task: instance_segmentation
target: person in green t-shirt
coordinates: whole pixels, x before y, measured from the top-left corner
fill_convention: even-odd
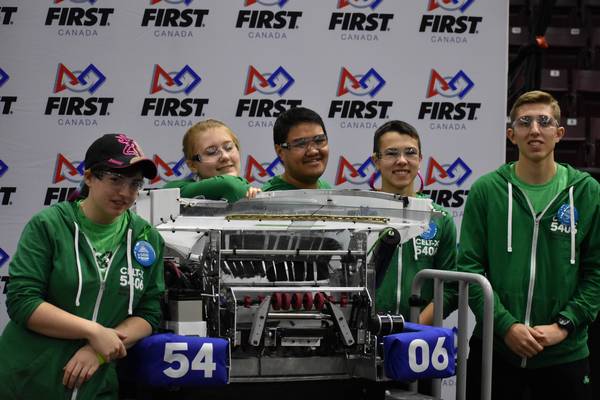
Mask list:
[[[377,312],[396,314],[401,314],[408,320],[410,316],[410,308],[409,301],[413,279],[421,269],[432,269],[455,270],[456,252],[456,229],[451,214],[438,205],[434,203],[433,208],[442,212],[443,216],[438,219],[430,221],[428,229],[420,235],[402,244],[396,249],[380,286],[376,289],[375,306]],[[391,120],[380,126],[374,133],[372,161],[381,174],[381,191],[411,197],[428,197],[415,191],[415,182],[422,159],[420,136],[413,126],[403,121]],[[418,321],[411,321],[429,325],[433,324],[433,283],[430,279],[422,286],[421,297],[427,305],[422,307]],[[444,314],[447,315],[456,308],[456,290],[454,285],[448,282],[445,286],[443,304]],[[418,391],[423,394],[431,395],[431,380],[419,380]],[[399,387],[404,388],[402,383]]]
[[[188,166],[193,173],[193,177],[186,179],[168,182],[163,188],[180,188],[181,197],[191,198],[200,197],[212,200],[226,199],[231,203],[245,197],[255,197],[260,190],[250,186],[247,180],[240,176],[240,146],[238,138],[226,124],[213,118],[198,122],[185,133],[183,140],[183,152]]]
[[[160,299],[164,290],[163,265],[163,241],[157,230],[129,209],[136,200],[145,178],[153,179],[157,172],[155,164],[144,156],[136,142],[123,134],[107,134],[96,140],[88,149],[85,156],[84,186],[81,193],[82,201],[60,202],[35,214],[24,228],[16,251],[9,266],[6,302],[9,321],[0,337],[0,398],[4,400],[15,399],[76,399],[118,398],[118,385],[115,360],[125,357],[129,347],[158,328],[161,318]]]
[[[376,310],[382,312],[399,313],[408,318],[410,314],[409,300],[413,278],[418,271],[426,268],[454,270],[456,257],[456,229],[451,214],[435,203],[434,208],[444,214],[441,218],[431,221],[427,231],[400,246],[395,252],[381,285],[376,292]],[[413,126],[403,121],[393,120],[387,122],[377,129],[374,135],[372,159],[376,167],[381,173],[382,191],[407,196],[427,197],[416,192],[414,186],[422,158],[420,137]],[[421,297],[429,303],[422,310],[418,322],[425,324],[433,324],[433,291],[432,282],[427,282],[422,289]],[[455,292],[448,283],[444,295],[444,314],[449,314],[456,306]]]
[[[283,174],[273,177],[262,186],[262,191],[290,190],[299,189],[330,189],[331,185],[320,178],[326,169],[329,153],[327,133],[322,119],[315,111],[302,107],[296,107],[288,110],[279,115],[275,122],[273,129],[274,148],[285,169]]]
[[[510,110],[511,123],[506,133],[508,139],[519,148],[518,160],[480,177],[471,187],[463,216],[457,265],[458,271],[484,274],[493,288],[494,314],[494,338],[492,364],[492,398],[501,399],[549,398],[592,399],[587,340],[588,329],[600,308],[600,186],[589,174],[556,162],[554,154],[555,147],[565,134],[565,128],[560,125],[561,111],[558,102],[549,93],[532,90],[520,96]],[[467,399],[480,399],[482,343],[483,294],[480,287],[471,285],[469,303],[477,321],[470,343],[467,378]]]

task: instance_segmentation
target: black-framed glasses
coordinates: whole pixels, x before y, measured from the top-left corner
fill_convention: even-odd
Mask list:
[[[100,171],[94,174],[98,179],[103,180],[106,178],[108,178],[104,180],[109,183],[112,188],[116,189],[120,189],[126,186],[132,190],[138,191],[142,189],[144,185],[144,178],[134,178],[128,177],[118,173],[110,171]]]
[[[328,137],[324,134],[321,134],[311,137],[300,138],[288,143],[286,142],[280,144],[281,148],[300,151],[303,150],[307,150],[310,145],[314,145],[315,148],[320,149],[326,146],[328,142]]]
[[[382,152],[377,152],[377,158],[388,161],[395,161],[402,156],[407,160],[417,160],[419,157],[419,152],[417,148],[413,147],[407,147],[403,148],[390,148],[386,149]]]
[[[516,119],[512,124],[513,128],[525,130],[529,130],[535,120],[541,129],[548,129],[559,126],[558,121],[554,118],[550,116],[546,115],[539,115],[535,116],[522,116]]]
[[[233,141],[223,143],[221,146],[210,146],[203,150],[202,153],[193,155],[191,159],[192,161],[201,162],[212,162],[216,161],[221,158],[224,153],[228,154],[232,152],[236,146]]]

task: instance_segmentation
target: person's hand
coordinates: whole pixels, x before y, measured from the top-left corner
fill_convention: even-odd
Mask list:
[[[261,192],[261,189],[253,187],[249,187],[247,192],[246,193],[246,198],[255,198],[257,194]]]
[[[545,347],[555,345],[561,342],[568,336],[568,332],[566,330],[562,329],[555,323],[548,325],[539,325],[532,328],[538,335],[536,338],[539,344]]]
[[[521,357],[531,358],[543,350],[543,346],[538,341],[539,334],[534,330],[521,323],[514,323],[509,329],[504,337],[504,341],[511,351]]]
[[[127,353],[123,342],[127,337],[126,335],[114,329],[108,328],[98,324],[88,338],[88,342],[94,350],[104,358],[107,362],[116,359],[125,357]]]
[[[434,307],[433,302],[431,302],[423,309],[418,318],[418,323],[424,325],[433,325],[434,315]]]
[[[80,348],[67,363],[63,369],[64,373],[62,382],[68,389],[79,388],[85,382],[89,380],[101,365],[98,355],[94,349],[89,344]]]

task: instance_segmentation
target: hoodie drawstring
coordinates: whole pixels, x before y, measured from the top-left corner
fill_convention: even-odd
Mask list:
[[[569,187],[569,200],[570,222],[571,252],[570,263],[575,265],[575,237],[576,233],[575,220],[575,215],[574,201],[573,194],[574,186]]]
[[[418,260],[418,256],[416,242],[416,238],[413,238],[412,240],[414,256],[414,260],[416,261]]]
[[[396,314],[399,314],[400,303],[401,299],[401,288],[402,278],[403,260],[403,256],[402,245],[401,243],[398,247],[397,270],[397,276],[396,299]]]
[[[127,264],[128,268],[129,288],[129,295],[128,316],[133,314],[132,310],[133,304],[134,291],[133,278],[133,270],[131,257],[132,247],[131,249],[132,234],[132,230],[128,228],[127,237]]]
[[[82,272],[80,259],[79,248],[79,229],[78,224],[74,222],[75,229],[74,246],[75,247],[76,263],[78,275],[78,287],[75,302],[75,304],[78,308],[80,305],[80,299],[82,288]]]
[[[512,183],[508,182],[508,214],[507,219],[508,217],[507,224],[507,252],[512,253],[512,213],[513,192]]]

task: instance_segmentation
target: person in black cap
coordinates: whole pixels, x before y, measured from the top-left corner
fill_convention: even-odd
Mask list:
[[[25,227],[10,265],[6,304],[10,319],[0,339],[0,399],[40,398],[73,399],[117,398],[118,388],[114,360],[125,357],[129,346],[153,332],[160,320],[159,298],[164,290],[162,253],[163,242],[158,232],[144,220],[129,210],[146,178],[151,179],[157,174],[155,163],[145,157],[135,141],[123,134],[107,134],[96,140],[88,149],[85,158],[84,189],[80,200],[59,203],[36,214]]]

